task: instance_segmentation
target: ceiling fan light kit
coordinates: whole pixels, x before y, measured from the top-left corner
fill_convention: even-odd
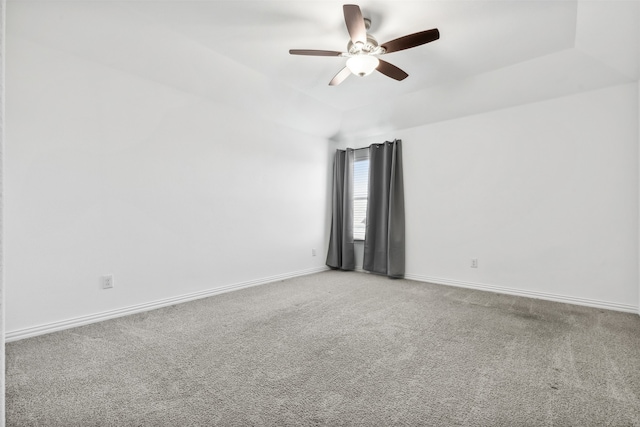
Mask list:
[[[351,72],[351,73],[362,77],[370,74],[378,67],[380,62],[378,58],[374,56],[364,54],[350,57],[346,62],[346,66]]]
[[[399,81],[409,77],[407,73],[395,66],[377,57],[381,55],[407,49],[431,42],[439,38],[438,28],[415,33],[395,39],[380,45],[374,37],[367,33],[371,23],[370,19],[364,18],[358,5],[344,5],[343,10],[346,24],[350,37],[347,47],[347,52],[301,49],[293,49],[288,52],[293,55],[330,56],[347,57],[346,66],[330,81],[329,85],[334,86],[339,84],[352,74],[362,77],[370,74],[376,70],[389,77]]]

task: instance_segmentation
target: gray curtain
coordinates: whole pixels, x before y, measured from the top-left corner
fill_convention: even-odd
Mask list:
[[[365,235],[363,268],[368,271],[393,277],[400,278],[404,276],[405,268],[405,220],[401,140],[394,141],[371,145],[369,149],[369,187],[366,230]]]
[[[355,258],[353,232],[353,174],[354,152],[351,148],[346,150],[337,150],[335,155],[332,200],[332,219],[329,246],[326,263],[329,267],[346,270],[355,270]]]

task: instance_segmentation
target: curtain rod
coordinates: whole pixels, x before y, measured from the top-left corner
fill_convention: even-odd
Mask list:
[[[351,148],[347,147],[347,149],[350,149],[354,151],[363,150],[369,149],[371,147],[369,146],[365,147],[357,148]],[[373,143],[370,145],[379,145],[394,142],[398,140],[396,139],[393,140],[395,141],[386,141],[382,143]]]

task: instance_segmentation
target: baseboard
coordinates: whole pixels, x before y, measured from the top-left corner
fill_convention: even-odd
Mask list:
[[[5,342],[10,342],[102,321],[199,299],[241,289],[265,284],[296,277],[317,273],[328,270],[326,266],[297,271],[244,282],[237,283],[202,291],[130,306],[122,308],[64,320],[12,331],[5,331]],[[404,274],[406,279],[443,285],[467,288],[533,298],[618,311],[640,314],[639,306],[569,296],[517,289],[478,283],[410,274]],[[359,268],[358,272],[369,273]]]
[[[605,301],[595,300],[586,298],[576,297],[533,291],[524,290],[498,286],[448,279],[408,274],[404,274],[406,279],[443,285],[467,288],[532,298],[592,307],[610,310],[640,314],[638,306]]]
[[[287,279],[316,273],[328,270],[328,267],[324,266],[310,269],[297,271],[249,281],[242,282],[197,292],[177,296],[122,308],[64,320],[12,331],[7,331],[5,335],[5,342],[10,342],[84,325],[155,309],[204,298],[224,293],[254,286],[261,285]]]

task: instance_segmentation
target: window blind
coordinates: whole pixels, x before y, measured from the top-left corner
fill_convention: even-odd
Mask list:
[[[368,150],[364,149],[355,151],[354,160],[354,202],[354,218],[353,231],[355,240],[364,240],[365,236],[368,195],[369,165]]]

